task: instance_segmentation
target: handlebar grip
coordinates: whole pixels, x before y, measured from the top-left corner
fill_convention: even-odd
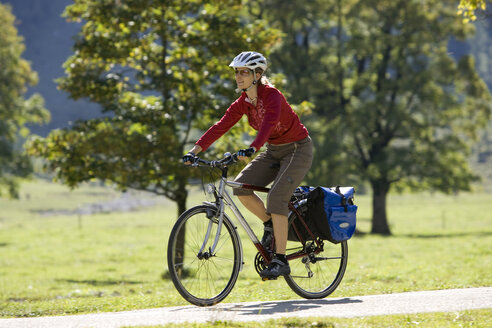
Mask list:
[[[199,164],[207,165],[210,166],[214,167],[222,165],[226,165],[237,162],[238,161],[238,157],[237,153],[232,154],[230,153],[224,153],[225,157],[220,160],[219,160],[210,161],[204,160],[198,157],[195,157],[194,161],[189,165],[187,166],[199,166]]]

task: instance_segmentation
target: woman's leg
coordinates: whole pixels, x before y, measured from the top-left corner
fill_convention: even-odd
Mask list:
[[[266,213],[266,209],[264,203],[261,199],[260,197],[255,194],[251,194],[253,195],[238,195],[238,197],[241,202],[247,209],[258,217],[264,222],[270,220],[270,216]]]
[[[285,146],[271,147],[275,155],[281,159],[279,172],[272,186],[268,195],[268,201],[267,212],[272,213],[272,217],[276,246],[276,256],[268,267],[260,272],[260,276],[269,279],[275,279],[281,275],[290,274],[290,268],[286,258],[286,248],[288,233],[288,203],[295,188],[299,185],[311,166],[312,158],[312,144],[310,138],[305,139]]]
[[[286,258],[286,248],[288,229],[288,220],[287,216],[279,214],[272,213],[272,219],[274,228],[274,232],[276,249],[276,253],[269,266],[260,272],[260,276],[264,279],[277,279],[277,277],[282,276],[289,275],[291,271],[288,262]]]
[[[287,216],[279,214],[272,213],[272,216],[274,231],[276,249],[276,253],[284,255],[286,254],[286,246],[288,234],[288,220]]]
[[[278,167],[273,164],[278,164],[278,162],[270,156],[268,150],[261,153],[242,170],[235,179],[235,182],[246,183],[264,187],[274,180],[278,172]],[[233,192],[247,209],[254,214],[264,222],[270,220],[270,215],[266,213],[266,208],[264,203],[261,198],[254,193],[253,190],[238,188],[234,188]]]
[[[275,237],[277,250],[277,254],[285,254],[288,230],[288,212],[289,214],[288,204],[294,190],[301,182],[310,168],[312,160],[312,144],[310,138],[284,146],[276,147],[271,146],[277,156],[282,157],[279,173],[275,179],[268,196],[268,201],[267,212],[272,213]]]

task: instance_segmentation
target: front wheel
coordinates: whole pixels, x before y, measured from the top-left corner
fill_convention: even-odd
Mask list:
[[[236,282],[240,269],[241,260],[239,238],[235,228],[229,218],[224,214],[223,223],[220,236],[214,252],[209,253],[216,237],[218,224],[217,208],[209,205],[200,205],[192,208],[183,213],[178,219],[171,233],[168,246],[168,266],[170,275],[177,290],[188,302],[200,306],[209,306],[219,303],[229,294]],[[200,254],[200,250],[207,235],[208,237],[205,247]]]

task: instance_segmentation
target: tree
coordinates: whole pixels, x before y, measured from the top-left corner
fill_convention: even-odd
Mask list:
[[[471,21],[475,21],[477,17],[476,16],[475,14],[477,10],[481,10],[484,11],[486,10],[486,0],[460,0],[460,2],[458,6],[458,14],[463,15],[464,19],[463,20],[464,23],[468,23],[471,19]]]
[[[115,0],[77,0],[65,10],[64,14],[69,20],[84,23],[75,41],[75,53],[64,64],[66,76],[59,80],[59,87],[75,99],[86,98],[101,105],[105,116],[101,118],[76,122],[72,128],[53,131],[47,138],[32,140],[30,153],[47,159],[47,168],[57,172],[57,176],[70,186],[95,179],[110,181],[121,189],[131,188],[145,190],[162,195],[176,202],[179,215],[185,210],[187,195],[186,185],[192,170],[183,167],[180,160],[189,145],[193,128],[203,129],[224,112],[234,95],[233,76],[228,64],[233,56],[245,49],[267,51],[278,40],[279,32],[268,28],[263,20],[251,24],[240,16],[242,5],[236,1],[228,0],[201,1],[155,0],[125,1]]]
[[[470,183],[478,177],[468,168],[467,159],[471,143],[476,138],[477,130],[490,120],[491,98],[488,89],[475,71],[473,58],[465,55],[457,64],[447,52],[447,43],[450,37],[464,39],[473,32],[473,26],[463,24],[456,14],[454,2],[433,0],[421,1],[335,1],[313,4],[314,10],[290,22],[294,28],[288,32],[286,37],[294,42],[283,42],[284,48],[279,51],[282,55],[302,52],[306,68],[296,72],[296,77],[290,75],[288,69],[299,64],[297,59],[283,65],[287,79],[309,81],[309,92],[297,93],[298,97],[306,97],[315,104],[314,119],[309,126],[316,144],[315,163],[309,177],[318,184],[336,184],[356,181],[369,183],[373,194],[372,233],[391,234],[386,211],[386,199],[391,187],[438,190],[447,193],[470,189]],[[281,23],[285,12],[279,10],[272,13],[270,20]],[[269,1],[271,5],[281,7],[278,1]],[[301,24],[307,17],[312,21],[308,24]]]
[[[23,39],[18,34],[14,25],[15,19],[11,12],[11,7],[0,3],[0,125],[0,196],[6,192],[13,197],[18,197],[18,179],[27,176],[33,171],[28,157],[22,151],[22,140],[29,134],[29,130],[25,125],[29,123],[43,123],[49,119],[49,113],[44,107],[44,103],[41,95],[35,94],[25,100],[26,86],[37,84],[37,74],[31,70],[30,63],[20,57],[24,50]]]
[[[337,23],[336,8],[336,1],[315,0],[306,2],[273,0],[267,0],[255,7],[250,7],[250,15],[259,18],[266,18],[272,25],[283,32],[282,42],[271,55],[272,69],[284,75],[283,92],[289,94],[289,102],[310,104],[316,108],[314,115],[304,115],[301,120],[308,126],[315,145],[315,156],[313,165],[307,177],[308,182],[327,185],[333,183],[350,183],[345,178],[346,154],[342,152],[331,152],[327,160],[320,160],[326,157],[320,150],[337,148],[343,137],[343,131],[337,131],[344,128],[338,122],[340,115],[336,101],[335,69],[333,53],[335,47],[333,30]]]

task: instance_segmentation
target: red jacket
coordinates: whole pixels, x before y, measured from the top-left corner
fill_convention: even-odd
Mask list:
[[[292,109],[281,92],[273,87],[259,84],[257,94],[257,107],[253,106],[249,101],[245,92],[229,107],[223,117],[206,131],[196,143],[205,151],[210,145],[224,134],[233,126],[237,123],[242,116],[246,114],[251,127],[258,131],[256,138],[250,146],[254,147],[258,150],[267,142],[270,144],[283,144],[298,141],[308,136],[308,131],[300,121],[298,116]]]

